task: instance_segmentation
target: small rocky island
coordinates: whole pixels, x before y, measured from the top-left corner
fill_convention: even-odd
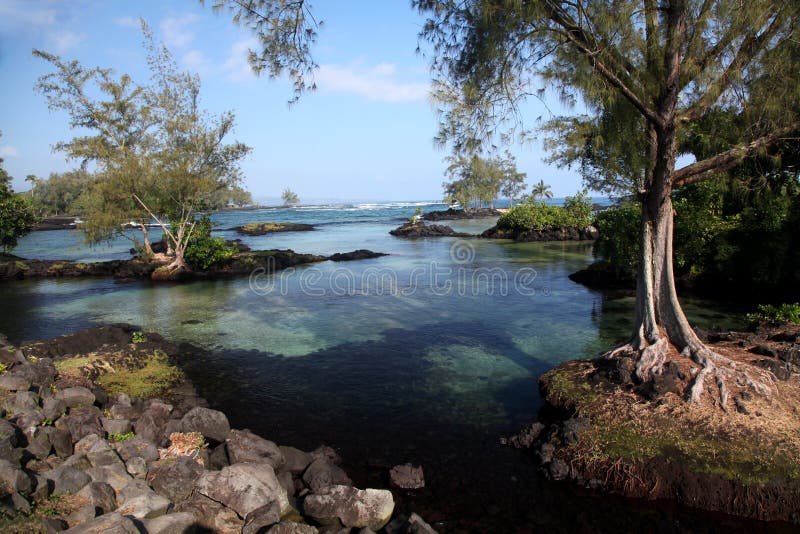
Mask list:
[[[592,241],[597,239],[599,235],[598,229],[590,225],[582,228],[556,227],[523,231],[518,231],[500,228],[499,226],[495,226],[483,232],[480,237],[496,239],[512,239],[518,242],[553,241]]]
[[[427,225],[421,221],[415,222],[408,222],[389,232],[393,236],[410,238],[427,237],[475,237],[470,234],[458,232],[454,231],[450,226],[442,225]]]
[[[495,208],[475,208],[468,210],[450,208],[446,210],[427,212],[420,217],[424,220],[432,221],[451,220],[476,219],[483,218],[498,217],[503,213]]]
[[[0,335],[0,398],[4,417],[0,418],[0,489],[4,532],[36,532],[166,534],[198,531],[287,534],[311,534],[319,532],[409,532],[427,534],[436,533],[418,514],[396,512],[394,494],[386,489],[357,489],[341,466],[342,460],[333,448],[322,445],[311,452],[277,444],[245,429],[232,429],[225,414],[208,406],[176,363],[181,358],[181,350],[154,333],[143,333],[128,326],[102,327],[14,348]],[[404,464],[387,472],[398,493],[424,485],[421,468]]]
[[[254,222],[231,228],[240,234],[250,236],[259,236],[273,233],[305,231],[312,231],[315,229],[313,225],[308,224],[284,222]]]

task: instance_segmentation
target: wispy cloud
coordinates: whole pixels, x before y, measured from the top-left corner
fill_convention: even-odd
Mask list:
[[[114,19],[114,23],[118,26],[125,28],[138,29],[140,28],[140,20],[138,17],[128,16],[123,16]]]
[[[74,32],[65,30],[51,32],[48,37],[55,51],[60,54],[63,54],[76,48],[88,37],[85,33]]]
[[[7,0],[0,3],[0,28],[6,31],[29,31],[51,26],[56,22],[56,9],[51,7],[46,7],[21,0]]]
[[[425,83],[401,81],[398,77],[396,65],[388,63],[381,63],[371,67],[365,67],[358,62],[344,66],[336,65],[321,65],[315,77],[317,86],[320,91],[341,93],[358,95],[374,101],[391,102],[408,102],[426,100],[429,90],[429,85]]]
[[[212,62],[200,50],[192,49],[181,56],[181,62],[187,69],[194,73],[204,76],[213,70]]]
[[[222,65],[222,69],[226,78],[230,81],[239,82],[251,81],[256,79],[256,75],[253,73],[248,61],[248,51],[257,47],[257,40],[253,37],[235,42],[230,48],[228,56]]]
[[[178,16],[170,17],[162,20],[159,26],[161,30],[164,42],[169,48],[185,48],[193,42],[194,38],[194,33],[191,28],[199,19],[199,16],[195,14],[185,14]]]
[[[19,150],[15,147],[8,145],[0,147],[0,158],[9,158],[7,157],[15,158],[20,156]]]

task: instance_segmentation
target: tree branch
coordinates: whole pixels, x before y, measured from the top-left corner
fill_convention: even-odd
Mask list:
[[[674,172],[672,176],[673,187],[677,188],[706,180],[721,172],[732,169],[758,150],[771,145],[788,135],[800,130],[800,120],[796,120],[788,125],[747,144],[737,146],[707,159],[694,163]]]

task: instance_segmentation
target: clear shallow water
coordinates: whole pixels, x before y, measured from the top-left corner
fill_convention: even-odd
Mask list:
[[[325,262],[268,276],[183,284],[119,283],[105,279],[25,281],[0,286],[0,330],[16,342],[48,337],[100,324],[126,322],[205,349],[186,358],[187,369],[205,397],[229,414],[235,427],[248,427],[279,442],[310,448],[324,442],[340,449],[358,482],[381,484],[390,465],[410,461],[424,465],[430,488],[421,495],[407,500],[434,520],[468,516],[472,526],[497,513],[536,523],[533,514],[548,528],[565,528],[577,512],[590,523],[616,528],[622,520],[652,527],[651,509],[621,500],[614,516],[588,509],[599,505],[596,497],[579,495],[575,490],[541,481],[529,457],[498,447],[498,438],[533,420],[540,405],[536,378],[558,362],[597,354],[623,340],[631,329],[633,299],[587,290],[566,277],[592,261],[589,243],[528,243],[450,238],[402,240],[387,233],[413,214],[414,204],[388,206],[227,212],[213,215],[223,236],[235,237],[228,228],[252,221],[308,222],[319,225],[315,231],[242,238],[253,248],[291,248],[298,252],[325,254],[364,248],[391,254],[379,259],[341,263]],[[102,249],[77,248],[81,236],[75,231],[50,231],[28,235],[15,253],[21,256],[96,260],[127,256],[128,243],[122,240]],[[687,312],[697,326],[741,327],[741,315],[719,304],[686,300]],[[456,230],[478,233],[492,225],[493,220],[453,221]],[[707,517],[672,508],[667,515],[703,525]],[[552,512],[564,508],[564,518]]]

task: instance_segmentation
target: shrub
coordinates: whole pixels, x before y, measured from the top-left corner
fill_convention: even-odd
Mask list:
[[[146,337],[143,332],[139,331],[137,331],[132,334],[132,343],[135,344],[146,342]]]
[[[795,323],[800,323],[800,303],[784,303],[779,306],[767,305],[759,305],[756,313],[747,314],[747,320],[753,324],[757,324],[761,322],[765,322],[782,323],[786,322]]]
[[[640,208],[635,204],[627,204],[622,206],[610,208],[596,215],[594,223],[599,232],[599,236],[594,246],[594,254],[596,258],[601,258],[612,270],[616,275],[622,278],[635,278],[638,268]]]
[[[222,237],[211,237],[211,231],[213,224],[207,215],[203,215],[195,224],[193,236],[188,242],[185,253],[185,259],[189,266],[195,269],[207,269],[211,266],[232,257],[237,251],[236,247],[229,247]]]
[[[517,205],[502,215],[498,220],[497,224],[498,228],[517,234],[534,231],[562,228],[569,229],[582,229],[590,224],[592,210],[591,201],[585,191],[570,197],[566,197],[563,207],[556,206],[548,204],[543,201],[532,201]]]

